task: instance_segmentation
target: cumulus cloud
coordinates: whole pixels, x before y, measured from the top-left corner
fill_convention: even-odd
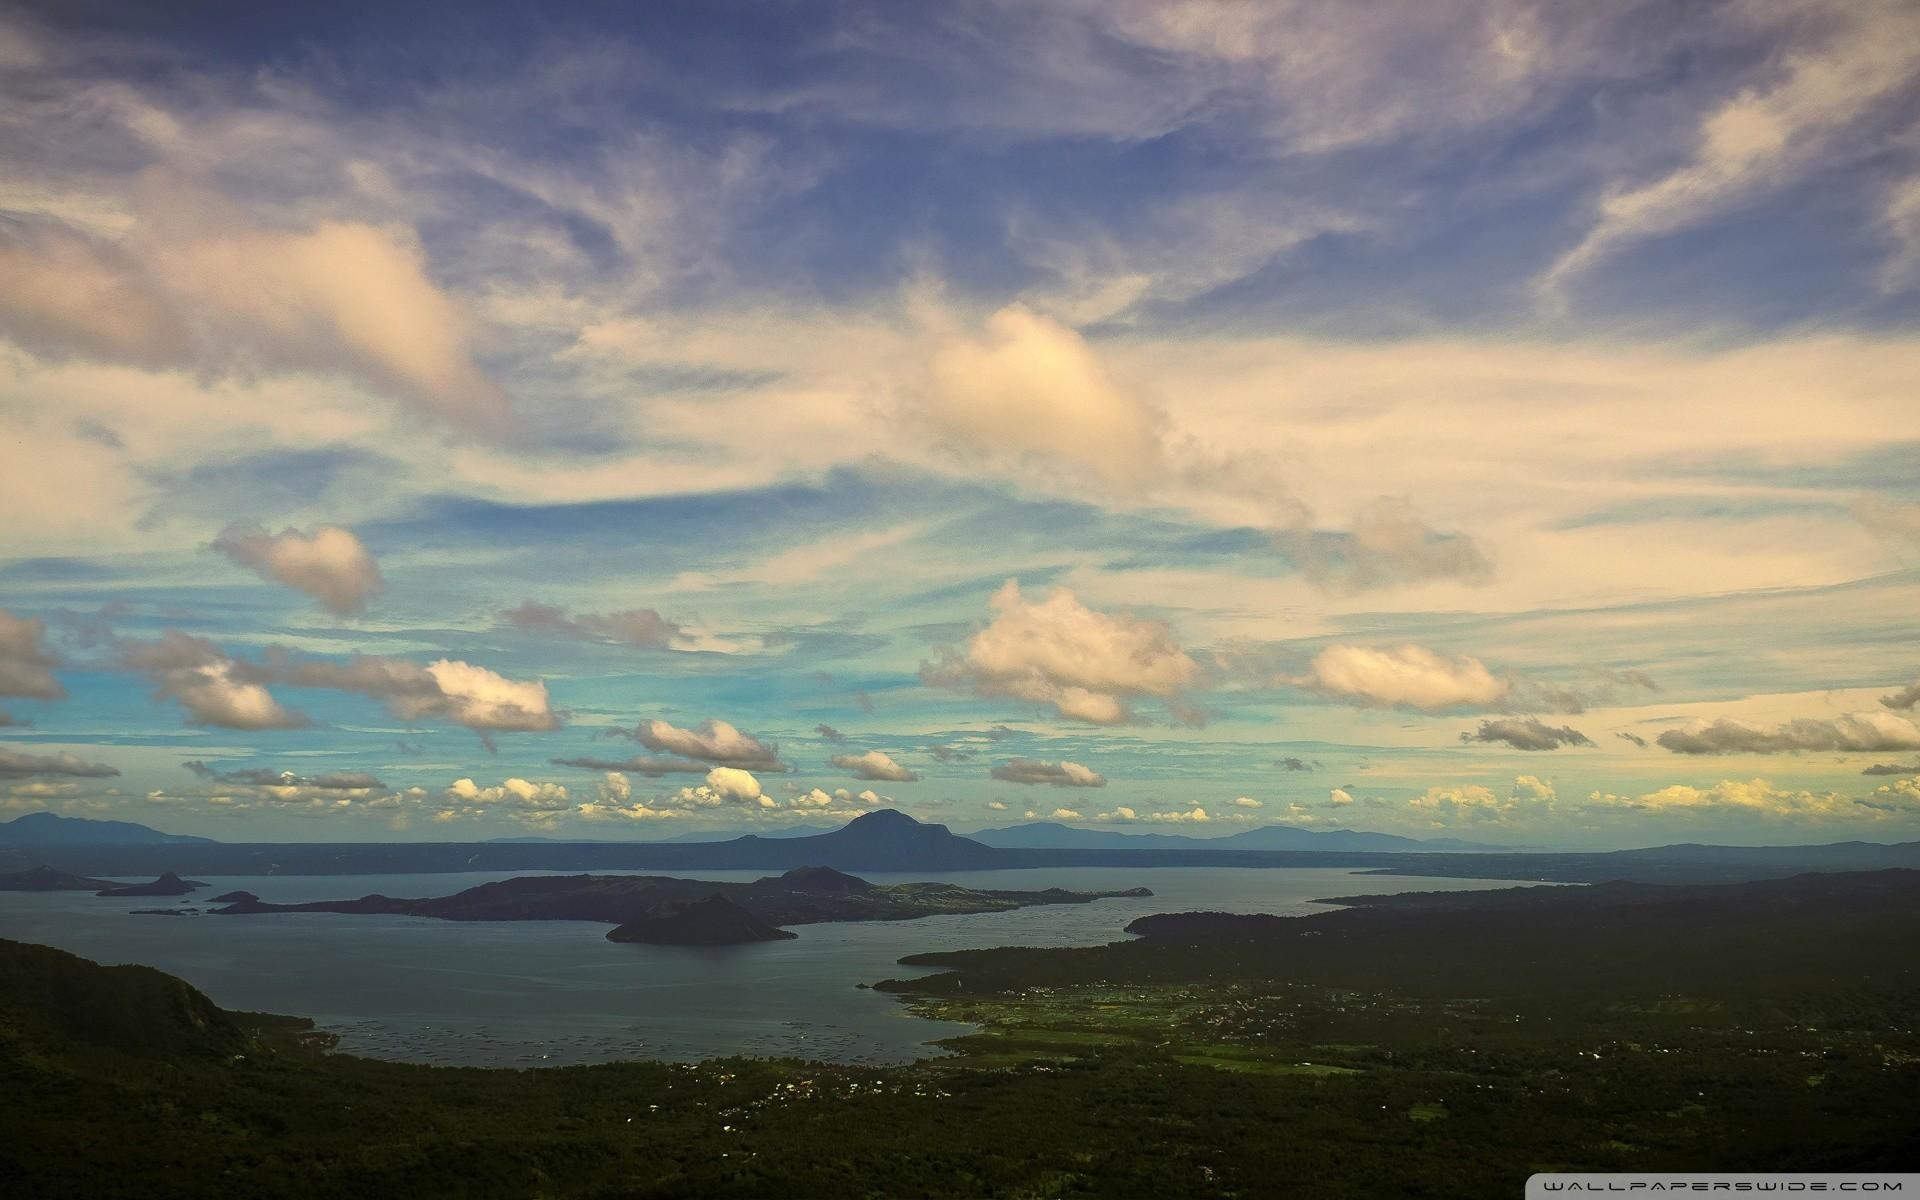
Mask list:
[[[1552,783],[1532,775],[1520,775],[1515,778],[1511,793],[1512,798],[1519,802],[1554,803],[1557,799],[1557,790]]]
[[[784,772],[789,768],[779,760],[776,747],[740,730],[724,720],[709,719],[692,728],[680,728],[664,720],[650,719],[642,722],[632,731],[615,731],[618,735],[630,738],[648,749],[711,765],[735,766],[765,772]]]
[[[1674,753],[1693,755],[1745,753],[1766,754],[1800,751],[1895,751],[1920,749],[1920,727],[1892,713],[1867,711],[1827,719],[1801,718],[1772,727],[1726,718],[1711,721],[1697,720],[1683,727],[1663,732],[1654,741]]]
[[[1536,718],[1497,718],[1482,721],[1477,730],[1460,734],[1462,743],[1501,743],[1523,751],[1549,751],[1565,746],[1591,746],[1595,744],[1585,734],[1568,726],[1550,726]]]
[[[68,752],[61,752],[49,755],[26,753],[0,747],[0,779],[18,779],[48,775],[79,778],[106,778],[118,776],[122,773],[116,768],[105,764],[89,763]]]
[[[395,716],[408,722],[437,717],[486,735],[494,732],[551,730],[560,726],[543,681],[515,681],[464,661],[441,659],[424,666],[403,659],[381,656],[354,656],[345,661],[297,660],[280,648],[269,648],[260,663],[234,659],[208,640],[167,630],[158,641],[122,643],[122,664],[146,673],[156,684],[157,694],[180,701],[194,722],[243,729],[296,728],[310,723],[304,715],[286,708],[267,691],[269,685],[347,691],[382,700]]]
[[[1355,798],[1347,788],[1332,788],[1329,793],[1329,802],[1335,806],[1346,806],[1355,803]]]
[[[11,282],[0,302],[0,331],[37,353],[215,373],[259,369],[338,372],[446,421],[483,433],[501,434],[513,426],[505,395],[473,363],[467,314],[427,275],[425,255],[411,231],[356,222],[325,221],[295,233],[254,228],[220,206],[216,198],[150,187],[132,230],[116,242],[94,239],[48,223],[0,235],[0,268]]]
[[[471,804],[488,806],[506,804],[518,807],[557,813],[570,807],[568,788],[563,785],[550,782],[535,782],[513,776],[496,786],[480,787],[470,778],[457,779],[444,793],[448,799]]]
[[[1069,761],[1050,762],[1023,758],[1016,758],[992,768],[990,773],[992,778],[1006,782],[1031,785],[1045,784],[1057,787],[1095,788],[1105,786],[1107,781],[1103,775],[1081,764]]]
[[[553,710],[544,681],[510,679],[491,670],[459,660],[441,659],[423,666],[408,660],[383,656],[355,656],[342,663],[313,660],[296,661],[279,652],[270,652],[263,665],[244,669],[264,682],[353,692],[383,701],[394,715],[404,720],[442,719],[480,733],[546,731],[559,728],[560,716]]]
[[[1148,814],[1146,819],[1154,822],[1173,823],[1187,823],[1196,824],[1209,822],[1211,818],[1203,807],[1196,806],[1195,808],[1185,811],[1157,812]]]
[[[122,664],[145,673],[154,685],[157,697],[174,699],[184,706],[192,723],[245,730],[300,728],[311,723],[305,715],[283,707],[261,682],[242,676],[243,665],[209,641],[169,629],[156,641],[124,644],[121,651]]]
[[[1279,535],[1279,546],[1299,561],[1308,579],[1327,590],[1350,593],[1384,587],[1448,579],[1476,586],[1493,581],[1494,565],[1484,549],[1469,535],[1437,531],[1420,517],[1409,500],[1403,497],[1382,496],[1360,510],[1345,535],[1333,536],[1297,529]]]
[[[1264,803],[1260,800],[1249,797],[1242,796],[1237,798],[1233,802],[1234,806],[1245,809],[1260,809],[1264,807]]]
[[[1724,780],[1708,788],[1674,785],[1631,797],[1596,791],[1589,795],[1588,804],[1601,809],[1627,809],[1653,813],[1721,810],[1750,812],[1775,817],[1857,817],[1871,814],[1871,809],[1836,793],[1778,788],[1763,778],[1745,781]]]
[[[570,615],[564,608],[528,600],[516,608],[502,611],[497,616],[501,624],[526,631],[586,641],[620,643],[648,649],[680,648],[687,638],[683,627],[648,607],[605,614]]]
[[[59,664],[59,658],[45,644],[45,624],[41,619],[20,617],[0,608],[0,696],[48,700],[64,698],[66,692],[51,670]]]
[[[1108,484],[1139,483],[1161,466],[1161,418],[1148,404],[1116,382],[1077,331],[1016,304],[996,312],[988,319],[984,338],[954,337],[932,357],[929,415],[935,427],[959,448],[994,459],[1034,459],[1083,471]]]
[[[1506,698],[1511,684],[1494,676],[1479,660],[1468,655],[1448,659],[1425,647],[1411,644],[1382,648],[1340,644],[1327,647],[1314,658],[1306,675],[1284,678],[1283,682],[1358,704],[1435,711],[1463,707],[1485,707]]]
[[[1130,701],[1144,697],[1161,698],[1178,716],[1187,713],[1179,698],[1198,678],[1198,665],[1176,642],[1165,622],[1095,611],[1081,604],[1070,590],[1058,587],[1042,602],[1025,599],[1017,580],[1009,579],[989,600],[995,618],[959,648],[946,650],[936,662],[922,664],[921,677],[928,685],[971,689],[976,695],[1009,698],[1049,705],[1065,718],[1101,725],[1123,724],[1133,719]]]
[[[1429,816],[1435,826],[1461,821],[1481,823],[1498,823],[1506,821],[1519,801],[1513,794],[1502,795],[1483,785],[1469,784],[1465,785],[1435,785],[1409,800],[1410,807]]]
[[[920,779],[918,774],[896,763],[889,755],[877,750],[871,750],[864,753],[833,756],[831,761],[835,767],[852,772],[855,778],[869,781],[911,782]]]
[[[211,546],[235,563],[267,579],[313,597],[329,612],[342,617],[363,611],[372,595],[381,587],[382,581],[374,559],[354,533],[342,527],[322,525],[306,532],[288,527],[276,535],[254,522],[236,522],[226,527]]]
[[[995,812],[1006,811],[1008,807],[1003,801],[995,800],[986,801],[986,807]]]

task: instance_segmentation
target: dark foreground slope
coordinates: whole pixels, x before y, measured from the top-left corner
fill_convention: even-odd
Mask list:
[[[261,1196],[844,1197],[1518,1195],[1527,1174],[1544,1168],[1817,1170],[1911,1167],[1920,1138],[1920,1005],[1908,951],[1920,933],[1915,879],[1827,876],[1748,889],[1602,890],[1575,902],[1538,888],[1476,901],[1399,901],[1301,919],[1152,918],[1143,939],[1106,948],[939,956],[954,972],[894,986],[919,1006],[983,1023],[949,1058],[884,1070],[739,1060],[511,1072],[418,1067],[321,1054],[207,1002],[167,976],[101,968],[40,948],[0,942],[0,1174],[13,1194],[52,1198]],[[1449,957],[1462,965],[1436,980],[1428,966]],[[115,1014],[140,1014],[132,1037]]]

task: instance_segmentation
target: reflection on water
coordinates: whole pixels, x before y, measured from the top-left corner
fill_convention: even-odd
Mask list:
[[[420,918],[334,914],[163,917],[130,915],[133,908],[211,907],[202,899],[167,901],[98,898],[86,893],[0,893],[0,937],[48,944],[106,963],[143,963],[182,977],[229,1009],[305,1015],[340,1037],[341,1050],[374,1057],[448,1065],[548,1066],[641,1057],[684,1061],[723,1055],[786,1056],[865,1064],[902,1062],[937,1052],[926,1044],[967,1027],[913,1017],[889,996],[857,986],[921,972],[896,965],[900,956],[927,951],[1012,945],[1092,945],[1121,938],[1125,924],[1150,912],[1206,910],[1293,915],[1316,911],[1315,898],[1360,893],[1507,887],[1511,882],[1365,875],[1338,869],[1067,868],[1050,870],[865,875],[877,883],[935,879],[988,888],[1101,890],[1149,886],[1156,896],[967,916],[797,927],[798,940],[712,949],[608,943],[605,925],[573,922],[446,922]],[[347,898],[375,892],[393,896],[437,896],[523,872],[381,876],[210,877],[201,899],[239,888],[277,902]],[[701,872],[700,878],[749,881],[765,872]]]

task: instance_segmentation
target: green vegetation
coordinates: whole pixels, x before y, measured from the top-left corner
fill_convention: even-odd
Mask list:
[[[0,943],[0,1174],[34,1197],[307,1196],[1195,1196],[1507,1195],[1534,1169],[1824,1169],[1908,1166],[1920,1137],[1920,993],[1906,949],[1920,942],[1920,884],[1901,873],[1735,889],[1588,889],[1577,900],[1514,892],[1470,904],[1380,906],[1289,921],[1211,917],[1154,919],[1144,939],[1088,950],[1006,950],[936,956],[950,973],[886,985],[919,1010],[981,1026],[923,1064],[884,1070],[745,1060],[504,1071],[397,1065],[335,1055],[302,1023],[222,1013],[176,979],[136,968],[104,969],[47,949]],[[1717,945],[1712,971],[1690,960]]]

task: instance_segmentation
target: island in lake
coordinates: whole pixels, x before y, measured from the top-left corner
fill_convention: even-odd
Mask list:
[[[1087,903],[1101,898],[1152,896],[1146,888],[1101,892],[984,890],[939,881],[880,885],[827,867],[803,867],[744,883],[633,875],[589,875],[521,877],[483,884],[447,897],[412,899],[370,895],[358,899],[284,904],[267,903],[247,892],[228,893],[218,915],[312,912],[422,916],[454,921],[571,920],[611,923],[610,941],[689,945],[718,945],[791,938],[782,927],[827,922],[913,919],[933,915],[991,913],[1038,905]]]

